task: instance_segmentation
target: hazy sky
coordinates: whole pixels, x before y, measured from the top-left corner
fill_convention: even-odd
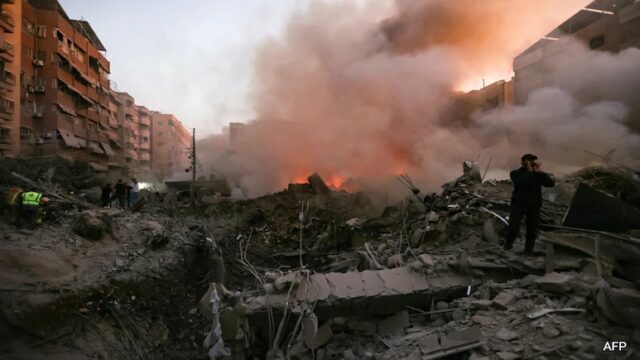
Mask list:
[[[127,91],[135,98],[137,104],[146,106],[151,109],[174,114],[188,127],[196,127],[200,135],[217,132],[230,121],[242,121],[253,118],[248,96],[253,72],[253,61],[258,45],[266,38],[278,36],[283,30],[290,15],[297,9],[306,7],[309,0],[77,0],[59,0],[69,16],[75,19],[83,18],[90,23],[107,49],[107,57],[111,63],[111,78],[117,85],[118,91]]]

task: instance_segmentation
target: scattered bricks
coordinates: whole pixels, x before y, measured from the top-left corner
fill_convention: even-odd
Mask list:
[[[471,307],[475,308],[479,310],[485,310],[490,308],[493,303],[493,301],[484,299],[476,299],[478,300],[473,300],[471,303]]]
[[[546,291],[553,292],[565,292],[570,289],[570,284],[574,277],[575,276],[563,273],[552,272],[545,275],[533,281],[542,289]]]
[[[493,302],[496,306],[497,307],[501,309],[505,309],[516,301],[516,298],[514,294],[508,291],[504,291],[500,293],[493,299]]]
[[[560,335],[560,331],[555,327],[551,325],[547,324],[543,327],[543,333],[546,337],[550,338],[554,338],[559,336]]]
[[[387,264],[386,264],[388,268],[392,268],[399,267],[403,265],[403,259],[401,254],[396,254],[387,258]]]
[[[391,334],[397,332],[411,325],[409,319],[409,315],[407,311],[401,311],[379,322],[378,331],[380,335]]]
[[[506,328],[501,328],[495,335],[498,339],[506,341],[510,341],[519,337],[518,333],[512,330],[510,330]]]

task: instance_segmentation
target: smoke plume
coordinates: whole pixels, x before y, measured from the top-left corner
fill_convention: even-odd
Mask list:
[[[475,113],[468,119],[456,119],[457,88],[473,79],[505,73],[516,55],[584,5],[585,1],[526,0],[516,1],[490,0],[435,0],[423,1],[397,0],[393,12],[381,21],[375,8],[350,4],[313,2],[308,10],[292,17],[283,38],[265,43],[257,58],[254,99],[257,119],[240,130],[230,152],[210,151],[208,155],[215,170],[247,186],[253,195],[280,189],[290,182],[303,180],[311,173],[318,172],[332,185],[339,186],[350,178],[374,185],[386,184],[395,175],[406,172],[433,191],[444,181],[459,174],[462,160],[493,156],[495,166],[506,168],[518,166],[521,154],[527,152],[539,153],[547,168],[560,169],[584,165],[594,158],[582,150],[604,153],[616,147],[621,161],[638,162],[640,138],[629,129],[629,113],[640,89],[640,72],[632,71],[640,61],[640,50],[632,49],[616,55],[591,51],[570,41],[541,76],[541,84],[522,105]],[[210,138],[204,146],[220,146],[221,138]]]

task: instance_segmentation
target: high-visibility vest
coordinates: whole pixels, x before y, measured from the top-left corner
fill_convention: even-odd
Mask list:
[[[39,206],[40,204],[40,200],[42,196],[42,194],[37,192],[26,192],[22,194],[22,205],[33,206]]]

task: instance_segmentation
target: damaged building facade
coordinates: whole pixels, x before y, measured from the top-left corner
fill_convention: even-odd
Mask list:
[[[2,34],[0,90],[3,98],[0,108],[0,157],[33,156],[37,157],[58,156],[85,161],[98,171],[134,175],[153,171],[151,130],[152,122],[151,111],[136,103],[132,95],[112,89],[115,85],[109,78],[110,66],[104,46],[88,21],[70,19],[58,1],[54,0],[3,1],[0,23]],[[179,161],[187,165],[186,156]]]

